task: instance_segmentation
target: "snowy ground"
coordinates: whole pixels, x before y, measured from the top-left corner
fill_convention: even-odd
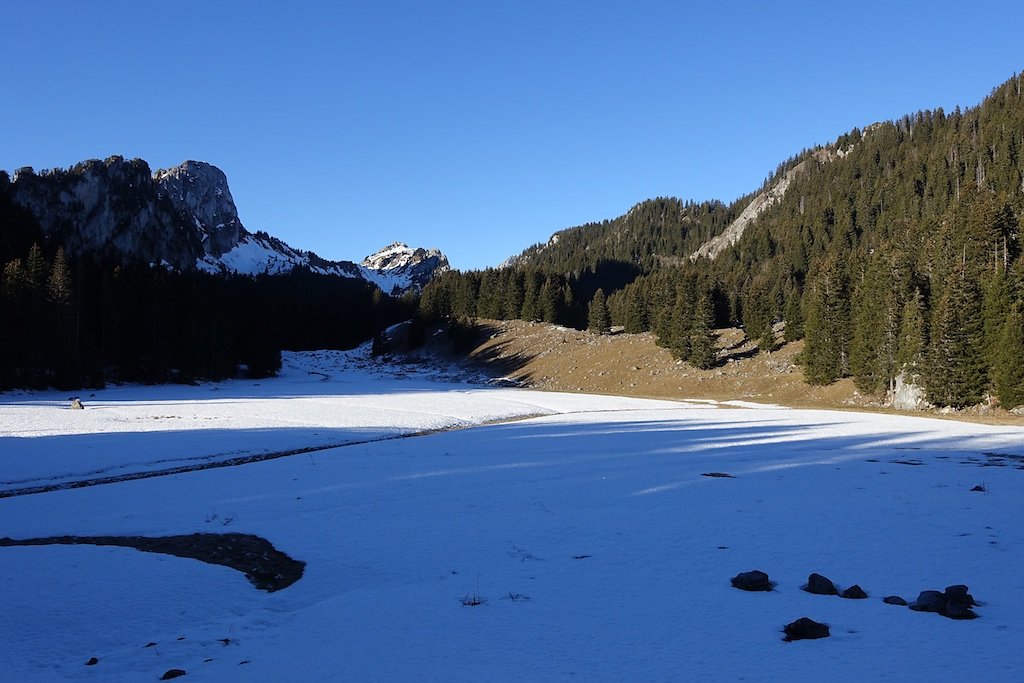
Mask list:
[[[233,569],[125,548],[82,546],[0,547],[0,676],[7,680],[155,680],[171,668],[187,670],[188,680],[851,680],[1018,680],[1018,645],[1024,634],[1024,530],[1018,522],[1024,493],[1024,430],[918,418],[544,393],[439,382],[409,368],[383,375],[354,354],[289,355],[280,379],[188,387],[118,387],[84,397],[86,411],[70,411],[65,394],[0,395],[0,496],[21,489],[309,446],[339,446],[256,463],[0,499],[0,537],[25,538],[65,535],[165,535],[220,531],[258,534],[307,565],[304,578],[275,594],[258,591]],[[919,591],[965,582],[982,605],[974,621],[955,621],[881,603],[891,593],[913,600]],[[798,589],[812,571],[823,573],[844,587],[857,582],[871,597],[860,601],[810,595]],[[783,643],[781,627],[803,615],[831,625],[831,639]],[[772,593],[745,593],[729,586],[730,576],[752,569],[765,570],[778,585]],[[387,437],[453,427],[472,427],[411,438]],[[533,415],[507,424],[472,425]]]

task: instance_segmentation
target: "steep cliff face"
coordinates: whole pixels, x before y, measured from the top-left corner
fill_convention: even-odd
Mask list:
[[[323,274],[366,279],[391,295],[422,287],[436,273],[449,269],[447,259],[437,250],[414,249],[396,243],[367,258],[362,267],[347,261],[331,261],[295,248],[264,232],[249,233],[240,220],[224,172],[209,163],[191,160],[152,174],[147,163],[140,159],[126,160],[117,156],[106,159],[85,161],[69,169],[39,172],[21,168],[6,188],[12,200],[36,217],[44,234],[74,256],[88,253],[115,260],[134,260],[175,269],[251,275],[280,274],[300,268]]]
[[[191,224],[200,237],[205,255],[218,257],[236,247],[243,237],[244,229],[237,215],[237,210],[230,192],[225,174],[219,169],[207,163],[198,161],[186,161],[178,166],[157,171],[153,178],[159,195],[170,202],[180,220],[185,224]]]
[[[179,219],[171,202],[159,195],[147,163],[139,159],[129,161],[119,157],[111,157],[104,161],[92,160],[80,163],[66,171],[51,171],[38,174],[24,169],[16,173],[11,184],[12,200],[35,215],[45,235],[61,243],[72,254],[92,252],[105,257],[121,258],[128,255],[138,259],[182,269],[193,267],[197,256],[202,253],[201,237]]]
[[[369,281],[374,283],[387,293],[399,293],[413,289],[420,290],[436,274],[442,273],[450,269],[447,258],[438,249],[411,248],[404,243],[396,242],[366,257],[360,264],[363,277]]]

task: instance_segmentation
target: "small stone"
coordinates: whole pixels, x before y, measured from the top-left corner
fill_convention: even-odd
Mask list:
[[[883,598],[883,602],[891,605],[906,606],[907,602],[903,598],[899,596],[894,595]]]
[[[982,485],[977,485],[970,489],[971,492],[985,492],[986,490],[984,486]]]
[[[70,409],[83,410],[84,406],[79,398],[77,397],[71,399]]]
[[[747,572],[743,572],[732,578],[731,581],[732,586],[742,590],[751,591],[771,591],[774,585],[769,579],[767,573],[757,570]]]
[[[93,666],[97,664],[99,660],[95,657],[91,657],[85,664],[87,666]]]
[[[784,631],[786,635],[784,641],[789,642],[804,639],[816,639],[828,637],[830,636],[829,628],[827,624],[820,623],[805,617],[803,617],[785,626]]]
[[[859,585],[856,584],[844,590],[840,597],[850,599],[866,599],[868,596]]]
[[[809,593],[823,595],[837,595],[838,591],[832,581],[825,577],[816,573],[809,574],[807,585],[803,589]]]
[[[163,674],[160,680],[170,680],[182,676],[187,675],[185,671],[181,669],[170,669]]]

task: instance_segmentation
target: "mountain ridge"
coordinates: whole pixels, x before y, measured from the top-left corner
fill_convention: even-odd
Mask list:
[[[216,165],[189,159],[176,166],[151,172],[146,161],[113,156],[103,160],[86,160],[66,169],[54,169],[36,173],[29,166],[16,170],[7,187],[13,201],[36,218],[44,235],[65,248],[70,255],[92,254],[107,258],[136,260],[182,271],[199,270],[210,274],[279,275],[301,268],[317,274],[363,279],[381,288],[389,296],[421,289],[435,273],[448,268],[448,261],[439,250],[411,249],[402,260],[369,268],[352,262],[323,259],[311,251],[297,249],[263,231],[249,232],[240,220],[225,174]]]

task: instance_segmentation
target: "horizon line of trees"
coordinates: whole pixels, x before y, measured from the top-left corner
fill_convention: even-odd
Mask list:
[[[281,275],[252,277],[211,275],[200,272],[178,272],[142,264],[103,263],[88,257],[69,260],[60,246],[47,252],[35,241],[22,256],[0,253],[0,390],[51,387],[69,389],[103,386],[107,382],[190,382],[200,379],[222,379],[242,375],[255,378],[274,375],[281,367],[281,350],[342,349],[354,347],[387,326],[408,318],[416,306],[413,299],[393,299],[364,281],[299,271]]]

